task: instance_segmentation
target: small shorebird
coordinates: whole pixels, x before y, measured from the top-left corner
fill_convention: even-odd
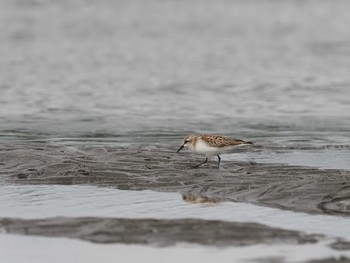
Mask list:
[[[219,168],[221,159],[219,155],[226,153],[230,153],[238,146],[248,145],[252,145],[253,143],[249,141],[245,141],[226,137],[217,135],[189,135],[184,138],[181,146],[177,151],[177,153],[185,147],[187,147],[194,153],[205,155],[206,157],[205,161],[193,167],[196,168],[208,161],[208,157],[213,156],[218,156],[218,166]]]

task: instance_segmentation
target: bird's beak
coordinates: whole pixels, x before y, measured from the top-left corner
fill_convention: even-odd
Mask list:
[[[177,150],[177,153],[181,151],[184,147],[184,145],[180,145],[182,146]]]

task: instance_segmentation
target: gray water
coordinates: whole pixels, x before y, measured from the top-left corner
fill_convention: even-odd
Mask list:
[[[212,132],[250,139],[262,144],[295,145],[318,147],[349,147],[350,101],[350,62],[348,1],[253,1],[139,1],[90,1],[86,0],[50,2],[37,0],[7,0],[0,3],[0,93],[0,141],[17,140],[33,141],[94,142],[100,143],[143,142],[176,142],[185,134],[191,132]]]
[[[0,254],[3,259],[13,262],[21,262],[25,258],[27,262],[42,262],[56,260],[67,262],[75,262],[78,258],[85,262],[95,262],[97,257],[104,262],[113,262],[114,258],[126,259],[130,262],[151,262],[160,257],[167,262],[177,262],[191,259],[197,262],[214,262],[216,258],[223,262],[243,262],[247,261],[258,262],[264,258],[278,258],[284,262],[299,262],[319,258],[350,256],[350,252],[332,250],[327,245],[339,238],[349,241],[350,233],[350,223],[348,218],[326,215],[313,215],[263,207],[250,204],[225,202],[224,203],[190,204],[182,201],[181,195],[174,193],[160,193],[149,191],[127,191],[89,186],[45,186],[4,186],[0,188],[0,217],[17,218],[43,218],[60,216],[71,217],[99,217],[177,219],[189,217],[210,220],[219,220],[235,222],[255,222],[274,227],[300,231],[311,234],[320,234],[325,235],[324,240],[316,244],[282,245],[255,245],[247,247],[207,248],[191,244],[181,244],[168,248],[159,248],[137,245],[105,245],[87,244],[80,241],[53,238],[21,237],[14,235],[0,235]],[[71,251],[61,255],[56,259],[51,258],[59,251]],[[40,252],[36,250],[39,244]]]
[[[2,252],[3,259],[12,263],[21,263],[24,261],[29,263],[44,262],[49,261],[53,263],[67,262],[68,263],[83,262],[90,263],[99,262],[110,263],[119,261],[152,263],[156,260],[170,263],[185,262],[187,261],[208,263],[217,262],[229,263],[236,262],[303,262],[313,259],[323,259],[329,257],[340,258],[343,256],[349,256],[348,252],[335,251],[331,249],[323,244],[312,245],[257,245],[246,247],[212,248],[197,246],[190,246],[186,244],[181,244],[171,247],[161,248],[137,245],[129,245],[123,244],[113,245],[102,245],[61,238],[46,238],[27,236],[5,235],[0,235],[0,252]],[[17,253],[20,249],[21,253]],[[51,256],[59,254],[59,256]]]
[[[36,219],[60,216],[69,217],[98,217],[141,218],[170,219],[189,218],[196,218],[208,220],[218,220],[236,222],[254,222],[280,228],[300,231],[312,234],[320,234],[330,237],[350,240],[350,220],[345,217],[326,215],[312,215],[304,213],[298,213],[244,203],[232,203],[232,202],[192,204],[184,202],[180,194],[176,193],[163,193],[148,191],[127,191],[89,186],[69,186],[49,185],[37,186],[4,186],[0,188],[0,218],[15,218]]]

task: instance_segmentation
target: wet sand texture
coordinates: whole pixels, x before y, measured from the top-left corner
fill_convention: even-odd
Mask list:
[[[350,261],[350,259],[346,257],[342,257],[338,258],[330,258],[315,260],[311,260],[306,263],[349,263]]]
[[[264,164],[241,162],[223,162],[221,170],[217,169],[215,160],[197,169],[189,169],[193,165],[199,163],[203,159],[190,153],[180,154],[173,153],[177,148],[158,146],[151,147],[141,146],[119,147],[72,147],[38,144],[24,145],[0,145],[0,178],[8,183],[31,184],[87,184],[112,187],[130,190],[142,190],[146,189],[158,191],[177,192],[181,193],[185,201],[202,200],[217,201],[243,201],[278,208],[311,213],[327,213],[347,216],[350,215],[350,172],[342,170],[323,170],[315,168],[274,164]]]
[[[55,218],[26,220],[20,219],[0,219],[0,227],[4,228],[7,233],[33,235],[52,237],[65,237],[74,238],[99,243],[149,244],[163,246],[168,246],[173,245],[178,242],[194,243],[203,245],[226,246],[244,246],[258,244],[269,244],[290,243],[294,244],[309,243],[316,243],[322,236],[308,235],[293,231],[278,229],[254,223],[239,223],[193,219],[162,220],[150,219],[92,218],[70,218],[59,217]]]
[[[349,241],[339,240],[331,244],[331,247],[336,250],[350,250],[350,243]]]

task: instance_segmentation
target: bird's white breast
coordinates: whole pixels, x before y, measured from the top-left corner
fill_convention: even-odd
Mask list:
[[[214,147],[212,147],[207,144],[203,141],[202,140],[198,140],[194,148],[192,149],[191,150],[196,153],[201,154],[208,156],[214,156],[222,153],[222,149]]]
[[[195,145],[194,147],[191,147],[191,151],[195,153],[204,155],[208,157],[210,156],[214,156],[227,153],[232,153],[234,150],[234,148],[245,145],[247,144],[236,145],[221,147],[212,147],[210,146],[204,141],[200,139],[199,139]]]

